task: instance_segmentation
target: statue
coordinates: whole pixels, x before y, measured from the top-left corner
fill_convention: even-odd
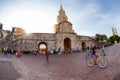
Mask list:
[[[117,31],[116,28],[112,27],[112,33],[113,35],[117,35]]]
[[[2,30],[2,28],[3,24],[1,22],[0,24],[0,30]]]

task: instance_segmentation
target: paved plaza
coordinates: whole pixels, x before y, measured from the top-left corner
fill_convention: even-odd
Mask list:
[[[85,56],[84,58],[85,53],[84,52],[68,54],[63,54],[59,55],[55,54],[56,55],[50,55],[49,60],[47,63],[44,55],[38,55],[28,54],[28,55],[23,54],[21,58],[20,56],[19,58],[14,55],[9,55],[11,54],[6,55],[0,54],[0,80],[118,80],[120,79],[119,75],[120,77],[120,54],[119,50],[120,48],[120,44],[116,44],[105,48],[106,54],[106,56],[105,56],[108,60],[108,64],[106,68],[102,69],[101,69],[97,66],[89,67],[87,66]]]

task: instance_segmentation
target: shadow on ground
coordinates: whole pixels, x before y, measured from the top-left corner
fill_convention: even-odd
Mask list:
[[[15,70],[15,69],[11,61],[8,61],[0,60],[0,80],[16,80],[22,76]]]
[[[120,73],[118,73],[114,76],[113,80],[120,80]]]

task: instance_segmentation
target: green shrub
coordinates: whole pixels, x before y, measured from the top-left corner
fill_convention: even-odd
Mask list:
[[[3,48],[0,48],[0,52],[4,51],[3,50]]]
[[[31,52],[29,51],[22,51],[23,54],[29,54]]]

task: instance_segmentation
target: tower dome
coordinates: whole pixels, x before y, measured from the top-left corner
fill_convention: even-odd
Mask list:
[[[57,23],[59,23],[63,21],[68,21],[68,19],[62,6],[63,5],[60,6],[59,15],[57,17]]]

